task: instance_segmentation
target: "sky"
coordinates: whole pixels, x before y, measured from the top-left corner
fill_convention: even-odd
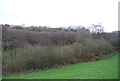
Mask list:
[[[42,26],[57,27],[61,27],[68,26],[72,25],[77,26],[79,25],[87,27],[91,26],[93,24],[97,24],[101,23],[104,27],[104,30],[107,32],[118,30],[118,4],[119,0],[0,0],[0,24],[5,24],[20,25],[25,24],[25,26],[33,26],[31,25],[38,26]]]

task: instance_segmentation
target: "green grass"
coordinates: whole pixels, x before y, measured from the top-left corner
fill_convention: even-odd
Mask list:
[[[56,69],[52,69],[45,71],[35,73],[25,74],[27,75],[11,76],[5,78],[10,79],[117,79],[118,77],[118,55],[116,55],[112,57],[111,58],[95,62],[84,63],[80,63],[68,66],[67,66],[60,68]]]

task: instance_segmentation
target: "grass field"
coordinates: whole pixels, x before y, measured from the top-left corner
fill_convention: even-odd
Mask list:
[[[118,55],[116,55],[112,57],[111,58],[95,62],[84,63],[80,63],[68,66],[67,66],[60,68],[56,69],[52,69],[45,71],[35,73],[25,74],[27,75],[11,76],[5,78],[8,79],[117,79],[118,77]]]

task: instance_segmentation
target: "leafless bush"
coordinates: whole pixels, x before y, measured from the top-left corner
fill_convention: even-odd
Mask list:
[[[53,47],[45,46],[34,46],[28,45],[27,47],[21,48],[16,49],[17,52],[13,52],[16,53],[13,59],[9,58],[9,54],[8,52],[4,52],[3,59],[6,59],[4,60],[3,61],[3,73],[5,74],[18,72],[22,72],[26,70],[30,70],[41,69],[49,68],[53,67],[57,65],[61,65],[75,63],[77,62],[77,60],[74,56],[74,51],[71,46],[56,46],[58,47],[54,46]]]
[[[82,29],[75,31],[64,31],[62,30],[53,32],[47,31],[40,32],[24,30],[25,29],[21,30],[15,29],[4,28],[3,37],[3,46],[7,46],[7,47],[12,45],[15,49],[3,51],[3,73],[7,75],[10,73],[21,72],[28,70],[43,69],[50,68],[61,65],[78,63],[79,62],[83,62],[94,61],[104,56],[112,53],[113,51],[114,53],[114,48],[117,47],[117,35],[108,35],[108,36],[100,34],[99,35],[95,34],[94,35],[84,29]]]

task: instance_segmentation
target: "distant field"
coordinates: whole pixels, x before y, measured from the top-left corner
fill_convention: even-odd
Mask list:
[[[80,63],[68,66],[67,66],[60,68],[56,69],[52,69],[45,71],[34,73],[32,73],[24,75],[15,76],[5,77],[8,79],[117,79],[118,77],[118,55],[116,55],[112,57],[111,58],[95,62],[85,63]]]

